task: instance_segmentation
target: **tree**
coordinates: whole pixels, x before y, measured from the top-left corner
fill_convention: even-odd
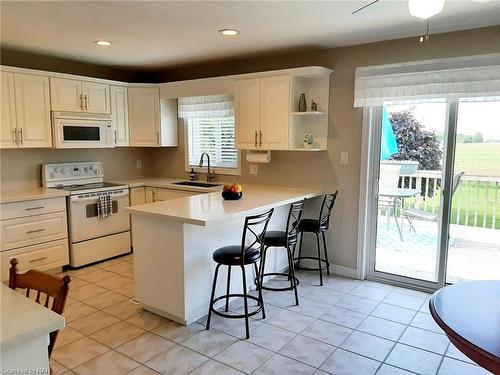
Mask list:
[[[476,143],[483,143],[483,137],[482,133],[478,132],[477,131],[473,137],[473,142]]]
[[[390,119],[397,142],[399,152],[390,158],[392,160],[407,160],[418,161],[419,165],[419,169],[426,170],[441,170],[442,153],[437,133],[431,131],[425,130],[423,125],[415,117],[411,110],[390,113]]]
[[[390,157],[390,160],[405,160],[418,161],[420,170],[441,170],[441,161],[443,155],[440,146],[439,138],[436,132],[425,130],[423,125],[415,117],[411,110],[396,112],[392,112],[389,119],[392,125],[399,152]],[[421,187],[422,194],[424,197],[426,191],[428,196],[433,196],[435,186],[431,185],[426,189],[427,179],[423,177]],[[403,181],[403,184],[407,187],[409,181]],[[412,188],[416,188],[415,181],[412,184]]]

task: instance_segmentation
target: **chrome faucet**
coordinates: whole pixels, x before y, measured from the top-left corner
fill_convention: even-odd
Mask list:
[[[199,165],[200,169],[203,165],[203,158],[206,154],[208,163],[207,168],[207,182],[212,182],[212,181],[215,177],[215,176],[212,172],[210,166],[210,157],[208,153],[204,152],[205,153],[202,153],[200,158]]]

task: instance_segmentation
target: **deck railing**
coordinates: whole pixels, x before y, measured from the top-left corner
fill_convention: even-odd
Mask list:
[[[459,184],[453,197],[452,208],[451,223],[469,226],[500,229],[500,178],[469,175],[464,175]],[[413,207],[435,213],[439,210],[441,193],[440,187],[442,175],[441,171],[419,170],[413,174],[401,174],[399,183],[401,187],[411,187],[421,190],[421,194],[414,199],[406,199],[405,206]]]

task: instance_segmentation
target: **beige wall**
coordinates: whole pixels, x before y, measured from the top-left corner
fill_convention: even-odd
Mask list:
[[[243,183],[253,183],[279,185],[316,187],[331,191],[337,189],[341,192],[334,213],[333,229],[329,234],[330,257],[335,264],[355,268],[357,253],[358,209],[362,119],[362,110],[353,108],[354,76],[356,67],[426,59],[500,52],[500,27],[495,27],[461,32],[433,35],[429,43],[419,44],[416,38],[404,39],[330,50],[310,55],[293,55],[286,60],[282,55],[267,58],[259,58],[252,67],[247,59],[239,65],[235,63],[224,65],[216,70],[219,74],[237,74],[247,72],[298,66],[304,64],[325,66],[334,69],[330,92],[330,116],[328,146],[328,152],[272,152],[272,161],[269,165],[259,164],[259,171],[257,176],[248,175],[248,163],[242,162],[242,176],[234,178]],[[184,170],[184,150],[182,146],[173,150],[155,150],[153,158],[153,173],[164,176],[186,177]],[[190,78],[205,77],[210,68],[205,65],[198,68],[193,67],[188,71],[182,70],[177,77],[174,72],[166,73],[173,80]],[[349,152],[349,165],[340,165],[340,151]],[[182,131],[179,139],[183,140]]]
[[[46,163],[87,161],[102,161],[106,179],[121,178],[138,177],[146,175],[151,175],[152,171],[151,154],[149,150],[141,148],[117,148],[115,149],[58,150],[46,149],[12,149],[0,151],[0,167],[1,185],[2,189],[6,189],[25,186],[30,187],[41,186],[41,164]],[[136,160],[142,160],[142,168],[137,170],[136,166]]]

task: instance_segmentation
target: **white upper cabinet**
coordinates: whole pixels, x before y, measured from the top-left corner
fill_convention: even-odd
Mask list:
[[[1,72],[0,80],[1,82],[1,121],[0,125],[1,129],[0,136],[0,144],[1,148],[12,148],[17,147],[16,137],[17,137],[16,115],[14,86],[14,74],[7,72]]]
[[[130,138],[130,146],[153,147],[160,147],[160,102],[159,89],[154,87],[128,87],[129,130]]]
[[[111,116],[115,134],[115,146],[129,146],[129,135],[128,112],[128,105],[127,88],[122,86],[110,86],[111,106]]]
[[[109,114],[110,108],[109,85],[107,84],[90,82],[70,79],[56,78],[50,77],[51,107],[52,111],[62,111],[83,112]]]
[[[174,147],[178,146],[178,99],[166,99],[162,98],[160,101],[160,111],[161,115],[160,122],[160,146],[165,147]]]
[[[18,135],[18,142],[21,147],[52,147],[52,139],[50,115],[50,104],[49,81],[48,77],[19,74],[15,74],[15,84],[16,112]]]
[[[50,117],[50,106],[49,81],[48,77],[32,75],[2,72],[1,80],[2,90],[1,145],[2,148],[30,147],[34,148],[39,147],[52,147],[52,139]]]
[[[287,74],[283,76],[278,76],[268,77],[261,79],[260,102],[260,122],[259,147],[265,150],[281,150],[288,149],[288,135],[290,112],[290,78]]]
[[[260,114],[260,89],[261,79],[244,79],[236,81],[235,90],[235,111],[236,147],[243,149],[255,149],[259,148]]]

